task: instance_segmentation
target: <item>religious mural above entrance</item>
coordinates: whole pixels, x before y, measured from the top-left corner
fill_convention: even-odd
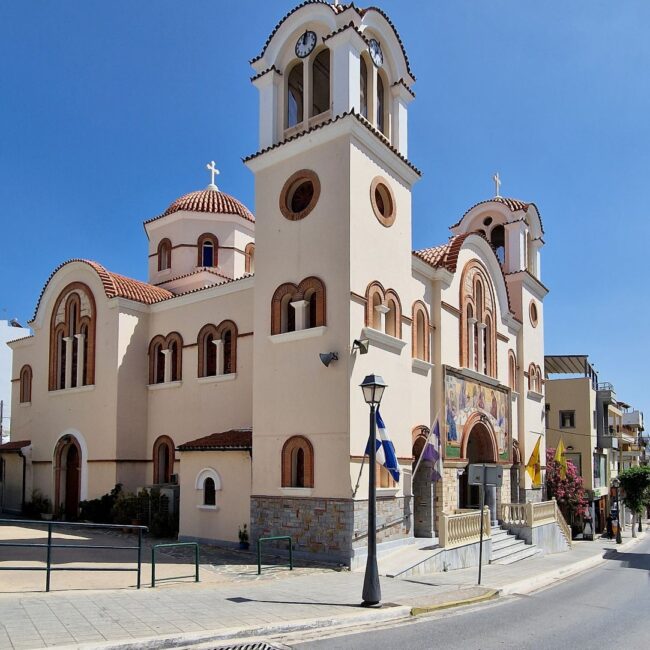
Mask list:
[[[499,460],[510,460],[511,426],[509,391],[504,388],[492,386],[467,378],[446,369],[445,378],[445,428],[446,434],[445,457],[458,459],[461,455],[461,442],[466,425],[473,420],[487,422],[495,433]]]

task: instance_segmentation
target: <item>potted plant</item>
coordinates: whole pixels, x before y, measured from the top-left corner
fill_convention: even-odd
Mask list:
[[[239,528],[238,537],[239,535],[239,548],[243,550],[249,550],[249,536],[247,528],[247,524],[244,523],[243,526]]]

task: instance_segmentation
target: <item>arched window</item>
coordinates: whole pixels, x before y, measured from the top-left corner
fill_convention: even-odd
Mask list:
[[[197,373],[198,377],[208,377],[217,375],[217,344],[215,343],[218,337],[217,328],[211,324],[207,324],[199,332],[197,341],[198,353],[198,369]]]
[[[149,384],[158,384],[170,381],[180,381],[182,378],[182,352],[183,344],[182,337],[177,332],[173,332],[166,337],[159,335],[153,338],[149,345]]]
[[[382,285],[377,282],[371,282],[366,289],[366,303],[365,326],[380,331],[382,330],[382,307],[384,303],[385,295],[385,291]]]
[[[401,338],[401,305],[398,297],[395,291],[389,288],[386,293],[385,303],[389,310],[385,316],[385,333],[396,338]]]
[[[368,67],[364,57],[360,56],[360,113],[364,118],[368,119]]]
[[[305,278],[298,286],[292,283],[286,283],[277,288],[273,295],[271,309],[271,334],[277,334],[315,327],[324,326],[326,318],[326,304],[325,287],[321,280],[315,277]]]
[[[479,262],[473,260],[466,265],[463,271],[460,286],[461,324],[461,365],[493,377],[497,375],[496,305],[491,283],[488,274]]]
[[[512,391],[516,391],[516,358],[514,353],[511,349],[508,354],[508,384]]]
[[[376,81],[377,85],[377,95],[376,99],[377,117],[377,129],[383,134],[387,136],[388,126],[387,103],[385,93],[385,85],[381,73],[378,72]]]
[[[215,483],[213,478],[209,477],[205,479],[203,491],[203,505],[214,506],[216,505],[216,496]]]
[[[213,468],[209,467],[201,470],[196,477],[195,488],[199,494],[197,508],[216,509],[217,505],[217,493],[222,488],[220,476]]]
[[[171,268],[171,241],[165,237],[158,245],[157,253],[158,267],[158,271],[162,271]]]
[[[429,361],[429,321],[428,314],[425,305],[419,301],[413,304],[412,319],[412,357],[426,361]]]
[[[528,386],[529,390],[538,393],[542,393],[542,385],[541,368],[532,363],[529,365],[528,378]]]
[[[492,245],[495,250],[499,262],[503,265],[505,261],[505,231],[503,225],[497,225],[492,230],[490,234],[490,240]]]
[[[223,360],[221,369],[223,374],[229,374],[236,373],[237,361],[237,340],[238,332],[236,324],[233,321],[225,320],[217,328],[217,338],[222,342]]]
[[[254,267],[255,243],[248,243],[245,248],[245,272],[247,273],[254,274]]]
[[[56,300],[52,313],[50,328],[49,377],[48,384],[49,390],[67,389],[94,383],[95,331],[95,304],[93,294],[84,283],[72,283],[66,287]]]
[[[329,110],[330,108],[330,50],[326,48],[317,54],[313,60],[312,67],[312,107],[311,116],[316,116]]]
[[[30,365],[24,365],[20,372],[20,403],[31,403],[32,381],[32,370]]]
[[[161,436],[154,442],[153,449],[153,484],[167,484],[171,482],[171,477],[174,472],[175,446],[173,440],[167,436]]]
[[[303,87],[303,64],[300,60],[291,68],[287,78],[288,79],[287,94],[287,105],[286,128],[292,128],[303,122],[304,117],[303,108],[303,100],[304,96]]]
[[[313,447],[310,441],[304,436],[293,436],[286,441],[283,447],[281,461],[282,487],[312,488],[314,485],[314,460]]]
[[[218,266],[218,241],[216,237],[209,233],[204,233],[199,238],[197,244],[198,251],[197,266],[202,267],[214,267]]]

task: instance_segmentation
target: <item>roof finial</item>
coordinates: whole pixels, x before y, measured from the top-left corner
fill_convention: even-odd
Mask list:
[[[498,197],[500,198],[500,190],[501,180],[498,172],[496,172],[493,177],[493,180],[495,184],[495,198]]]
[[[213,161],[206,165],[206,169],[211,172],[211,182],[206,189],[214,190],[218,191],[218,187],[215,183],[215,176],[220,174],[220,171],[216,167],[214,159]]]

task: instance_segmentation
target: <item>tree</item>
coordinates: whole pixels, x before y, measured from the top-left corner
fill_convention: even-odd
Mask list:
[[[572,525],[579,519],[585,516],[588,512],[588,502],[583,485],[583,478],[579,475],[576,466],[569,460],[565,461],[567,465],[565,478],[561,478],[561,464],[554,459],[556,449],[549,447],[546,451],[546,483],[548,496],[556,499],[559,508],[567,521]]]
[[[621,472],[618,476],[623,493],[621,498],[625,504],[638,518],[639,531],[641,531],[641,514],[643,510],[650,502],[650,467],[644,466],[632,467]],[[632,527],[633,536],[637,536],[633,520]]]

